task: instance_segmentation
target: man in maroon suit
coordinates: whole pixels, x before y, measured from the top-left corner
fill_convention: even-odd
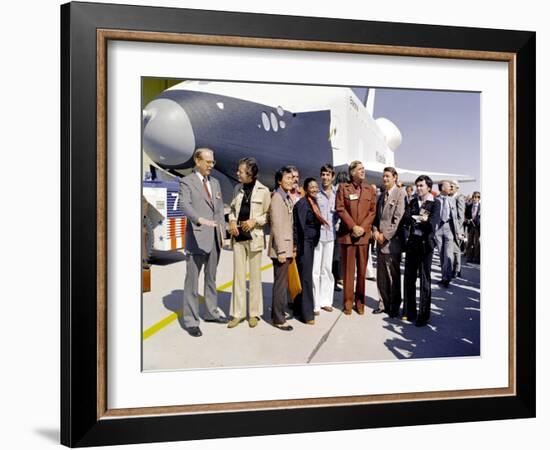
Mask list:
[[[343,262],[344,282],[344,313],[350,315],[354,302],[358,314],[364,314],[365,296],[365,278],[368,255],[368,246],[371,235],[371,229],[376,213],[376,191],[365,181],[365,169],[361,161],[352,161],[349,167],[350,183],[343,183],[339,186],[336,198],[336,210],[342,220],[338,232],[337,242],[341,245],[341,257]],[[356,264],[357,270],[355,293],[353,288]]]

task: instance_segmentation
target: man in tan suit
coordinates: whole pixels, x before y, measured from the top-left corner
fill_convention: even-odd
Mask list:
[[[405,202],[406,192],[396,185],[398,174],[394,167],[385,167],[383,173],[384,192],[380,196],[377,203],[377,213],[373,227],[374,237],[377,243],[378,252],[377,257],[377,284],[379,295],[379,307],[371,312],[375,314],[385,312],[391,317],[397,317],[401,303],[401,284],[400,265],[402,249],[402,240],[400,224],[405,210]]]
[[[277,171],[275,176],[276,188],[272,196],[269,212],[271,229],[268,252],[269,257],[273,259],[274,275],[272,302],[272,313],[273,325],[284,331],[290,331],[294,328],[286,323],[285,312],[288,296],[288,270],[291,260],[295,255],[293,235],[293,202],[290,194],[293,184],[293,175],[291,166],[285,166]]]
[[[341,255],[343,263],[344,281],[344,313],[350,315],[354,301],[359,315],[364,314],[365,294],[365,280],[369,241],[371,234],[371,227],[376,214],[376,192],[365,180],[365,169],[361,161],[352,161],[349,167],[349,172],[351,183],[342,183],[339,187],[336,199],[336,210],[340,217],[341,223],[339,228],[337,241],[341,246]],[[357,266],[357,274],[355,292],[353,288],[356,264]]]

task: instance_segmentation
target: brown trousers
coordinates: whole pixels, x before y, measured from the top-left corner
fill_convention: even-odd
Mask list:
[[[391,317],[395,317],[398,315],[402,300],[401,293],[401,276],[400,269],[401,253],[388,254],[378,251],[377,260],[377,285],[379,296],[379,309],[383,310]]]
[[[341,244],[341,254],[343,273],[344,288],[343,297],[345,310],[351,310],[354,302],[359,312],[364,309],[365,299],[365,281],[368,253],[368,245],[355,245]],[[354,292],[354,287],[355,269],[357,265],[357,274]]]
[[[285,323],[285,309],[289,298],[288,289],[288,273],[289,265],[292,259],[293,258],[287,258],[285,263],[281,263],[276,259],[272,258],[274,271],[274,277],[272,295],[272,319],[274,325],[281,325]]]

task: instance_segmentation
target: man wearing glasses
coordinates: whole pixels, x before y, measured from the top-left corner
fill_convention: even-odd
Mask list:
[[[192,173],[182,179],[180,183],[180,208],[187,218],[186,235],[186,250],[189,255],[187,260],[183,299],[183,322],[185,328],[191,336],[198,337],[203,336],[199,326],[199,306],[198,283],[200,271],[204,266],[204,296],[206,308],[205,321],[225,324],[229,320],[221,315],[217,305],[216,274],[220,253],[223,243],[223,231],[224,221],[222,196],[219,181],[209,175],[215,164],[213,150],[205,148],[198,148],[194,154],[195,167]]]

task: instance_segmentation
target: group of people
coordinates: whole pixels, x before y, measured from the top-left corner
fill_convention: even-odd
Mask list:
[[[365,281],[371,243],[375,242],[377,254],[376,280],[379,294],[378,307],[371,312],[397,317],[403,302],[402,319],[423,327],[429,321],[431,298],[431,267],[434,249],[438,246],[442,268],[442,284],[448,286],[453,275],[460,276],[460,262],[456,263],[456,244],[459,252],[467,234],[467,255],[471,261],[479,261],[480,195],[475,192],[467,206],[464,197],[452,196],[451,182],[441,182],[439,195],[434,196],[430,176],[422,175],[415,180],[416,193],[398,184],[398,175],[394,167],[385,167],[383,174],[383,190],[378,195],[376,188],[366,182],[364,165],[359,161],[350,162],[347,178],[338,176],[330,164],[321,165],[319,179],[306,178],[300,187],[298,168],[288,165],[275,173],[275,188],[272,192],[258,180],[258,163],[252,156],[239,160],[237,174],[239,182],[235,187],[230,206],[228,230],[233,250],[233,287],[230,309],[231,319],[225,317],[217,307],[216,272],[225,231],[222,196],[219,182],[210,175],[215,163],[213,150],[202,148],[194,153],[195,170],[180,182],[180,207],[188,219],[186,246],[188,257],[183,299],[183,323],[190,336],[201,336],[199,310],[198,279],[200,271],[204,268],[205,321],[221,323],[233,328],[246,320],[251,328],[256,327],[263,312],[261,273],[262,253],[266,245],[264,229],[269,227],[268,256],[272,259],[274,276],[271,311],[272,324],[280,330],[291,331],[287,311],[289,305],[294,317],[312,326],[321,311],[332,312],[335,287],[334,261],[340,262],[343,285],[343,313],[349,316],[354,309],[359,316],[365,314]],[[289,291],[289,269],[294,261],[298,269],[301,291],[292,299]],[[405,252],[404,294],[402,302],[400,262]],[[417,309],[416,278],[420,277],[420,301]],[[249,294],[247,302],[246,285],[247,271],[249,278]]]

